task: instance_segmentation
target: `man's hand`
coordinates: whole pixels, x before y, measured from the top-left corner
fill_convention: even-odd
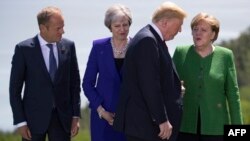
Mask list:
[[[71,130],[71,137],[73,137],[77,135],[80,127],[79,120],[79,118],[74,118],[72,119]]]
[[[172,134],[172,128],[173,128],[170,122],[168,121],[165,122],[159,125],[160,131],[161,132],[157,135],[162,139],[169,139]]]
[[[29,129],[27,125],[26,125],[19,127],[17,130],[20,135],[25,139],[27,140],[31,140],[31,134]]]

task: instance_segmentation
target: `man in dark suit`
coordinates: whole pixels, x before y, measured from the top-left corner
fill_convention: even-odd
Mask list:
[[[123,80],[121,88],[121,94],[116,113],[114,123],[114,128],[119,131],[123,131],[127,136],[128,141],[159,141],[167,139],[173,141],[175,140],[178,132],[182,110],[181,95],[181,83],[179,79],[167,47],[165,41],[173,39],[176,34],[181,31],[181,27],[183,23],[183,20],[186,16],[185,11],[173,3],[169,2],[165,2],[158,7],[152,17],[152,23],[141,29],[135,36],[130,43],[125,59],[125,62],[123,72]]]
[[[39,12],[37,16],[40,33],[34,37],[18,43],[15,48],[15,52],[13,56],[9,88],[10,94],[10,103],[13,111],[14,123],[17,127],[18,132],[20,133],[24,141],[28,140],[37,141],[45,141],[46,135],[48,135],[49,141],[70,141],[71,137],[77,135],[79,128],[80,106],[80,79],[78,66],[74,42],[61,37],[64,32],[64,20],[60,9],[53,7],[46,7]],[[22,92],[22,88],[24,87],[23,95]]]

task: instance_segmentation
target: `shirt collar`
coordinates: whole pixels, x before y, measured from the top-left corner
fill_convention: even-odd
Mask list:
[[[164,40],[162,34],[160,30],[154,23],[150,23],[150,24],[154,30],[155,30],[162,40],[163,42]]]
[[[48,43],[40,34],[39,32],[38,37],[38,39],[40,43],[40,46],[44,46],[48,44],[53,44],[54,47],[56,44],[55,42],[51,43]]]

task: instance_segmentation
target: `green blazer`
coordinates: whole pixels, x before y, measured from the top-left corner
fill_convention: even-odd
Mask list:
[[[198,112],[200,108],[201,128],[201,134],[206,135],[223,135],[224,125],[227,124],[243,124],[242,118],[238,85],[237,83],[236,68],[235,70],[234,57],[232,51],[223,47],[216,46],[213,52],[209,55],[203,58],[194,50],[194,46],[187,46],[177,47],[174,54],[173,59],[175,64],[181,80],[184,80],[184,85],[186,89],[183,101],[184,106],[183,109],[183,113],[180,131],[188,133],[196,133],[197,130]]]

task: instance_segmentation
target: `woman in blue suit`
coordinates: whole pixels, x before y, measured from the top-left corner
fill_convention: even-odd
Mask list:
[[[131,13],[129,9],[123,5],[119,4],[115,4],[110,7],[106,12],[104,21],[105,25],[110,31],[112,33],[112,37],[103,38],[103,39],[94,40],[92,49],[90,53],[82,84],[83,90],[85,95],[89,101],[89,106],[91,110],[91,141],[125,141],[125,136],[121,133],[115,131],[112,126],[115,113],[116,104],[118,100],[121,80],[121,69],[123,65],[123,61],[127,50],[127,45],[129,41],[128,35],[130,26],[132,22],[132,18]]]

